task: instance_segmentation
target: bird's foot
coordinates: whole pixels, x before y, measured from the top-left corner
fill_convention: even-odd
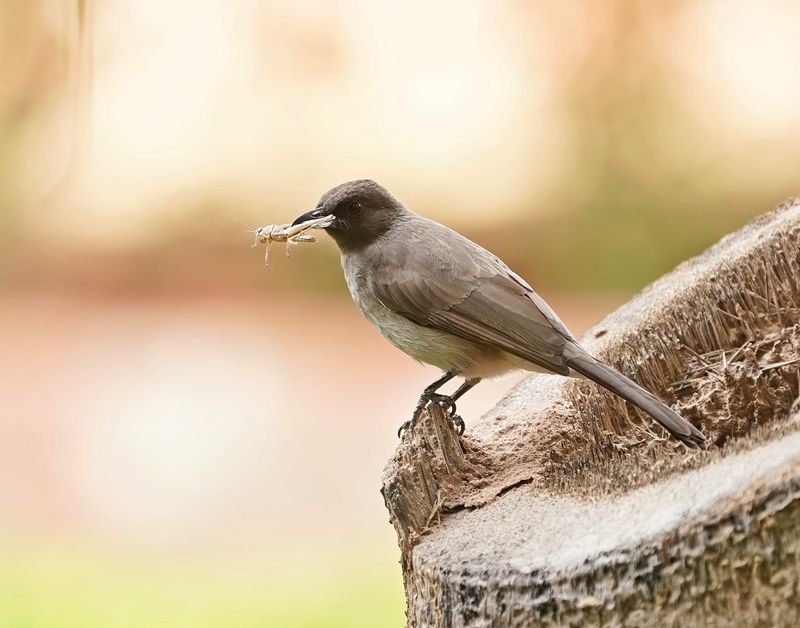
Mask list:
[[[427,403],[436,403],[448,414],[454,415],[456,411],[456,403],[450,396],[436,393],[428,396]]]
[[[398,429],[397,434],[398,438],[400,438],[403,432],[409,429],[415,425],[422,413],[427,404],[428,403],[421,398],[411,418],[403,422]]]
[[[413,426],[417,421],[429,403],[434,403],[439,405],[449,416],[458,434],[463,435],[465,428],[465,424],[462,418],[456,412],[456,402],[449,396],[436,393],[431,393],[420,398],[412,418],[404,422],[398,430],[398,439],[403,432]]]
[[[450,396],[438,394],[431,396],[430,403],[437,403],[449,416],[458,434],[463,435],[465,428],[464,420],[457,413],[456,402]]]

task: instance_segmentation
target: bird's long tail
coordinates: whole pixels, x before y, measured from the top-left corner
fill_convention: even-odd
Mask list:
[[[597,383],[636,406],[648,414],[668,431],[672,435],[690,447],[698,447],[706,443],[705,435],[652,394],[627,377],[596,359],[577,346],[571,346],[565,353],[566,364],[572,369]]]

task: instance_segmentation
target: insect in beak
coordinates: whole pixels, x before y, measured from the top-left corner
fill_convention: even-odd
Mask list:
[[[290,257],[290,247],[299,242],[314,243],[317,239],[306,232],[312,229],[323,229],[330,226],[334,222],[335,217],[330,215],[313,218],[308,218],[302,221],[297,220],[291,225],[270,225],[258,228],[254,231],[256,243],[266,244],[267,248],[265,254],[265,265],[269,267],[268,258],[271,246],[275,242],[286,242],[286,256]],[[309,212],[306,216],[314,212]]]

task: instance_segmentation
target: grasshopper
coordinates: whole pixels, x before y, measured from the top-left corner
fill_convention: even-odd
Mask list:
[[[266,249],[264,261],[266,266],[270,266],[268,260],[271,247],[274,242],[286,242],[286,256],[290,258],[290,247],[299,242],[312,243],[317,242],[317,238],[305,232],[315,228],[323,229],[331,225],[334,219],[331,215],[321,218],[294,225],[270,225],[251,230],[255,237],[254,246],[261,244],[266,244]]]

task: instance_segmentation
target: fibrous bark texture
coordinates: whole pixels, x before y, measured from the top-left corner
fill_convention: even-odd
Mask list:
[[[587,333],[581,342],[588,350],[651,389],[706,433],[711,443],[705,451],[689,451],[624,402],[590,382],[543,375],[531,375],[460,439],[441,410],[433,407],[405,435],[384,473],[383,492],[401,546],[409,626],[666,625],[800,625],[800,226],[800,202],[792,201],[765,215],[655,283]]]

